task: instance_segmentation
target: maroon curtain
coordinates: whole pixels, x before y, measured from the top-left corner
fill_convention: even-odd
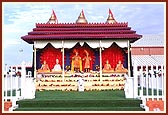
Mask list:
[[[43,64],[43,61],[46,60],[46,61],[49,66],[50,70],[53,69],[53,68],[56,63],[56,59],[59,59],[59,63],[62,67],[62,54],[61,49],[57,49],[55,48],[51,45],[47,45],[43,50],[41,54],[40,55],[40,63]]]
[[[109,59],[109,63],[110,63],[112,68],[116,68],[116,66],[119,60],[121,60],[122,64],[124,60],[124,54],[121,48],[115,43],[113,43],[110,47],[103,50],[102,53],[102,63],[104,67],[105,64],[107,59],[108,61]]]

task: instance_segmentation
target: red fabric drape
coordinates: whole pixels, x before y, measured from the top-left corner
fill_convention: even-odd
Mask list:
[[[111,47],[107,48],[102,51],[102,63],[104,67],[105,64],[107,59],[108,61],[109,59],[109,63],[110,63],[112,68],[116,68],[116,66],[119,60],[121,60],[122,64],[124,60],[124,54],[122,50],[117,44],[113,43]]]
[[[53,70],[53,68],[56,63],[56,59],[60,60],[59,61],[59,63],[62,67],[62,54],[61,49],[57,49],[55,48],[51,45],[47,45],[42,52],[40,56],[40,62],[42,65],[45,59],[51,71],[52,68]]]

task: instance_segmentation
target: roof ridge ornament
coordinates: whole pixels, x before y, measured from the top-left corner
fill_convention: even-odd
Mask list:
[[[113,23],[117,23],[115,19],[114,18],[113,14],[110,8],[109,9],[109,15],[107,19],[106,23],[113,24]]]
[[[51,23],[58,24],[58,20],[56,15],[53,9],[52,8],[52,13],[50,18],[48,22],[46,22],[51,24],[53,24]]]
[[[82,10],[79,16],[78,15],[78,20],[77,18],[76,23],[88,23],[85,17],[83,9]]]

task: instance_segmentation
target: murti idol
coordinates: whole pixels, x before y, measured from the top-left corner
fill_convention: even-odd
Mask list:
[[[90,72],[90,66],[91,62],[90,64],[91,58],[89,55],[88,51],[84,50],[84,52],[86,55],[83,59],[84,63],[85,61],[84,66],[84,71],[86,72]]]
[[[75,49],[73,52],[76,54],[72,57],[71,70],[72,72],[76,71],[74,72],[78,72],[82,71],[82,61],[80,56],[79,55],[78,51]]]
[[[103,72],[114,72],[114,70],[111,66],[108,59],[107,61],[106,59],[106,64],[104,65]]]

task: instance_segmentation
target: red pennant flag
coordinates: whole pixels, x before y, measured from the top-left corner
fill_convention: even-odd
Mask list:
[[[53,11],[54,18],[56,19],[56,15],[54,11],[55,10],[51,10]]]
[[[82,8],[82,14],[84,17],[84,12]]]
[[[113,16],[113,15],[111,11],[109,7],[109,15]]]

